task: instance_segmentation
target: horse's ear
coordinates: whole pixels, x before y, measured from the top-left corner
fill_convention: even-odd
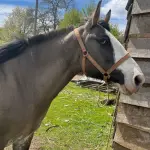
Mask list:
[[[105,19],[103,20],[107,23],[109,23],[111,15],[111,11],[110,9],[106,15]]]
[[[98,23],[100,15],[100,11],[102,0],[100,0],[95,11],[94,12],[92,16],[92,26],[96,25]]]
[[[92,15],[86,24],[86,27],[87,29],[90,28],[98,23],[100,15],[100,11],[102,0],[100,0],[97,6],[97,7]]]

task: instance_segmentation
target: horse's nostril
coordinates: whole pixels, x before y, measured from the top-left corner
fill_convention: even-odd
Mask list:
[[[138,75],[134,77],[134,81],[136,86],[139,86],[143,84],[144,83],[144,79],[143,75]]]

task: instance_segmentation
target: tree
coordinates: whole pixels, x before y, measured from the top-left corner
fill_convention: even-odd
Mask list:
[[[123,32],[120,31],[117,25],[110,24],[110,29],[112,34],[123,44]]]
[[[83,8],[81,12],[76,9],[73,9],[65,13],[64,18],[60,21],[59,26],[59,28],[62,28],[67,27],[73,25],[76,27],[78,26],[87,20],[94,10],[96,6],[93,0],[91,0],[91,3],[84,8]]]
[[[26,37],[30,35],[32,35],[33,31],[34,15],[34,10],[29,8],[24,8],[16,7],[16,9],[15,7],[10,15],[9,15],[4,24],[4,28],[2,32],[2,36],[5,41],[9,41],[14,39],[14,37]]]
[[[64,15],[64,18],[61,22],[60,20],[59,28],[63,28],[73,25],[76,27],[79,26],[80,22],[81,24],[82,19],[82,15],[78,10],[74,9],[71,10]]]
[[[96,8],[95,1],[91,0],[91,1],[88,5],[87,4],[85,8],[82,8],[82,13],[84,17],[86,20],[91,16],[95,9]]]
[[[44,6],[40,8],[40,14],[39,19],[41,24],[40,28],[42,29],[42,26],[44,26],[44,30],[50,27],[50,28],[55,29],[56,29],[58,25],[60,20],[62,17],[64,13],[65,12],[69,10],[72,6],[73,2],[73,0],[42,0],[42,6]]]
[[[4,30],[1,26],[0,28],[0,45],[4,43],[5,42],[2,36],[3,30]]]

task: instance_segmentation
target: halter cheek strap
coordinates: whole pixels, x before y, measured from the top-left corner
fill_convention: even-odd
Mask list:
[[[93,65],[94,66],[103,74],[103,80],[106,82],[108,82],[109,77],[110,79],[110,74],[120,65],[126,60],[128,59],[130,55],[128,54],[130,53],[128,53],[118,61],[109,69],[107,71],[102,68],[93,58],[87,51],[84,44],[82,40],[79,32],[77,28],[73,30],[75,31],[74,32],[80,46],[82,51],[83,56],[82,59],[82,68],[83,74],[86,74],[86,64],[85,66],[86,62],[86,59],[88,59]]]

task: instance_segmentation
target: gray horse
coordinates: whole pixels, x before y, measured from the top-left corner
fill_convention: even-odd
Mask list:
[[[6,145],[13,143],[13,150],[28,150],[30,146],[33,135],[36,130],[40,125],[52,101],[74,76],[82,71],[81,66],[82,58],[82,54],[80,46],[76,38],[72,28],[67,28],[53,31],[45,35],[39,35],[25,40],[25,39],[16,41],[4,46],[0,50],[0,103],[0,150],[3,150]],[[109,27],[108,23],[110,18],[110,10],[103,21],[99,21],[100,7],[101,2],[99,2],[95,11],[90,19],[83,25],[78,28],[80,34],[88,52],[94,59],[94,60],[106,70],[108,69],[127,53],[123,47],[109,31]],[[125,62],[119,65],[110,75],[109,81],[111,81],[120,85],[120,90],[125,94],[132,94],[133,92],[137,92],[144,82],[144,75],[135,61],[130,56]],[[101,79],[104,77],[87,59],[86,64],[86,72],[88,76]]]

